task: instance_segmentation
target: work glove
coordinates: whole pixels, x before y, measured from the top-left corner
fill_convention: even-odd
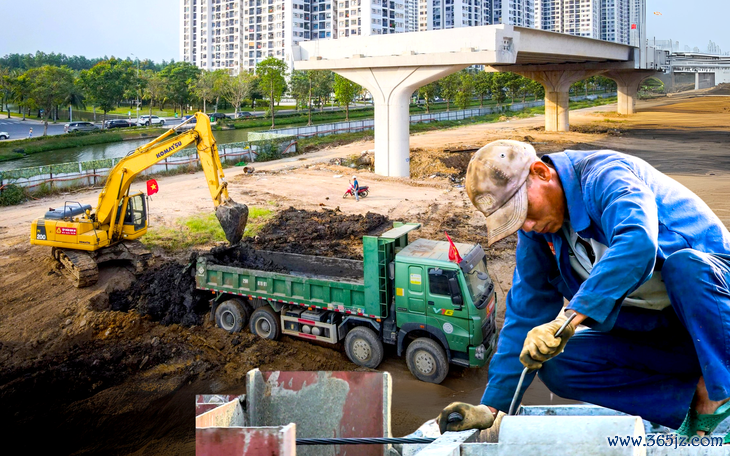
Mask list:
[[[454,402],[444,408],[437,419],[441,434],[443,434],[448,431],[460,431],[472,429],[486,429],[492,426],[494,421],[494,417],[490,409],[486,406],[481,404],[476,406],[461,402]],[[464,419],[449,422],[449,416],[453,413],[459,413]]]
[[[541,369],[543,363],[562,352],[568,340],[576,332],[572,322],[567,325],[560,337],[555,338],[555,334],[567,320],[569,318],[562,312],[556,319],[550,322],[536,327],[529,331],[524,342],[523,347],[519,358],[522,364],[527,368],[531,370]]]

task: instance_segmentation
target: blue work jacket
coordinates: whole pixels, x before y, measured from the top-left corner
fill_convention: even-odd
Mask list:
[[[560,313],[565,298],[570,301],[568,307],[587,316],[585,324],[597,330],[608,331],[616,327],[632,330],[649,330],[661,325],[660,317],[663,312],[621,306],[623,299],[651,277],[667,257],[678,250],[689,248],[708,253],[730,254],[730,234],[719,219],[699,197],[685,187],[638,158],[612,151],[569,151],[544,156],[542,160],[554,165],[563,188],[567,204],[566,219],[582,238],[595,240],[607,246],[607,250],[584,282],[570,268],[568,242],[561,232],[541,234],[519,230],[513,284],[506,298],[505,322],[499,338],[498,346],[489,368],[489,381],[481,402],[507,412],[523,367],[518,358],[527,332],[537,326],[553,320]]]

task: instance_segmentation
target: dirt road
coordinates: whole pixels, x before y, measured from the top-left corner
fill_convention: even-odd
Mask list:
[[[31,248],[27,241],[31,220],[68,200],[94,204],[99,190],[91,190],[39,200],[0,210],[0,393],[5,429],[12,435],[23,437],[38,436],[38,429],[45,430],[39,446],[56,454],[193,454],[193,396],[197,393],[241,393],[245,371],[254,369],[355,370],[340,349],[287,338],[279,342],[261,341],[246,332],[230,336],[202,319],[191,327],[178,324],[161,325],[151,317],[111,309],[109,295],[115,292],[129,293],[144,282],[119,265],[102,268],[98,285],[85,289],[75,289],[59,274],[44,248]],[[233,198],[246,204],[271,207],[283,214],[290,206],[316,214],[326,209],[350,216],[377,213],[391,220],[419,221],[424,225],[417,235],[441,240],[444,229],[460,242],[485,242],[484,216],[473,211],[462,189],[455,187],[473,150],[494,139],[509,138],[529,141],[542,153],[568,149],[615,149],[641,157],[698,193],[728,226],[730,218],[730,96],[694,98],[682,96],[638,103],[638,114],[629,118],[616,115],[612,106],[572,112],[570,133],[544,133],[541,117],[417,134],[411,137],[413,180],[380,177],[358,169],[360,184],[371,186],[371,195],[358,202],[341,198],[353,170],[328,164],[330,160],[373,149],[373,142],[362,142],[258,165],[254,175],[244,175],[239,168],[226,170]],[[441,386],[415,382],[402,361],[390,352],[381,368],[394,374],[393,434],[404,435],[437,413],[444,404],[454,399],[477,402],[484,388],[487,371],[454,368]],[[151,200],[151,226],[170,225],[178,218],[211,211],[210,197],[201,173],[159,178],[160,192]],[[497,282],[500,302],[512,283],[514,237],[508,238],[488,251],[490,272]],[[535,383],[526,396],[525,403],[545,403],[553,398]],[[290,219],[283,225],[295,240],[301,224]],[[358,252],[354,235],[331,240],[348,243],[351,252]]]

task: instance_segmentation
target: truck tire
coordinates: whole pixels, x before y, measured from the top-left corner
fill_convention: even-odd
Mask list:
[[[357,365],[374,369],[382,362],[384,350],[382,342],[377,335],[372,329],[362,326],[358,326],[349,331],[345,339],[345,348],[348,358]]]
[[[279,320],[279,317],[269,305],[257,308],[253,313],[250,320],[250,329],[252,334],[256,334],[265,339],[276,340],[279,338],[281,332]]]
[[[449,364],[444,350],[440,344],[431,339],[425,337],[414,340],[408,347],[406,351],[406,361],[409,369],[413,376],[422,381],[426,382],[439,384],[444,380],[449,371]]]
[[[239,298],[233,298],[220,303],[216,309],[215,316],[215,321],[217,326],[230,333],[235,333],[241,331],[248,323],[249,315],[249,311],[245,304]]]

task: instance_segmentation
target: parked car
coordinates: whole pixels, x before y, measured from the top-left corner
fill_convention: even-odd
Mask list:
[[[238,112],[236,115],[236,118],[249,118],[254,116],[249,112],[243,111],[242,112]]]
[[[194,115],[186,115],[182,117],[182,121],[184,122],[192,118],[192,121],[188,123],[191,124],[195,124],[197,121]]]
[[[140,120],[139,121],[141,125],[149,126],[150,125],[157,125],[164,126],[165,122],[164,119],[160,118],[157,116],[142,115],[144,116],[140,116]]]
[[[64,125],[66,132],[87,131],[92,131],[100,129],[91,122],[71,122]]]
[[[10,137],[8,132],[0,132],[0,140],[5,140],[9,138]]]
[[[216,121],[222,119],[229,119],[230,117],[223,113],[213,113],[209,115],[210,120],[212,121]]]
[[[105,125],[107,129],[116,128],[122,128],[133,127],[137,125],[135,122],[122,119],[114,119],[116,120],[111,120],[107,121]]]

